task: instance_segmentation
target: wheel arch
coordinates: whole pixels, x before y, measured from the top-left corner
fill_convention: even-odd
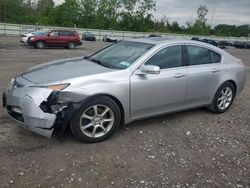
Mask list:
[[[120,124],[123,125],[125,120],[124,119],[124,114],[125,116],[124,112],[124,108],[121,102],[120,101],[120,100],[113,96],[109,94],[98,94],[91,97],[94,97],[92,98],[96,97],[105,96],[110,98],[116,103],[119,108],[121,115],[121,120]]]
[[[39,39],[35,41],[35,45],[37,42],[41,42],[40,41],[45,43],[46,45],[46,41],[42,39]]]
[[[57,134],[56,132],[59,132],[59,136],[62,141],[63,135],[63,134],[68,126],[71,120],[76,114],[81,107],[85,104],[97,97],[105,96],[108,97],[116,103],[120,111],[121,115],[121,120],[120,125],[123,125],[125,122],[125,113],[124,108],[122,104],[119,99],[112,95],[108,94],[97,94],[88,97],[82,100],[81,102],[77,103],[71,103],[71,105],[69,105],[69,109],[68,109],[65,111],[66,115],[65,114],[63,124],[64,125],[60,126],[57,124],[55,125],[55,134]]]
[[[225,80],[218,84],[217,87],[212,95],[212,97],[210,99],[209,104],[212,103],[213,100],[216,94],[216,93],[220,87],[224,84],[228,82],[232,84],[233,84],[233,85],[235,89],[235,95],[237,92],[237,85],[235,81],[231,79],[225,79]]]
[[[237,85],[235,81],[231,80],[228,80],[223,83],[223,84],[227,82],[231,83],[234,87],[235,91],[236,94],[237,92]]]
[[[46,47],[47,45],[46,41],[42,39],[39,39],[34,42],[34,46],[37,47],[37,43],[39,42],[43,42]]]

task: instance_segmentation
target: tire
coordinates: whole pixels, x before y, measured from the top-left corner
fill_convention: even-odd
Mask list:
[[[81,141],[90,143],[99,142],[107,139],[112,136],[117,129],[120,125],[121,118],[121,114],[120,110],[118,106],[111,98],[104,96],[99,96],[101,97],[96,97],[91,100],[82,106],[73,118],[70,123],[70,127],[74,136]],[[104,113],[104,115],[101,114]]]
[[[225,82],[225,83],[221,85],[219,89],[217,91],[213,100],[212,104],[209,105],[208,108],[212,112],[217,114],[226,112],[231,106],[234,100],[235,94],[236,93],[236,89],[234,85],[230,82]]]
[[[45,43],[42,41],[38,41],[35,43],[35,47],[38,49],[44,49],[45,47]]]
[[[67,46],[69,50],[70,49],[75,49],[76,46],[74,42],[69,42]]]

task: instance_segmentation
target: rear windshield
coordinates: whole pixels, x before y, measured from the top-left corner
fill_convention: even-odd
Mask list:
[[[137,42],[123,41],[118,43],[117,43],[106,48],[89,57],[88,58],[88,59],[98,63],[103,66],[115,69],[125,69],[129,67],[132,64],[140,57],[144,54],[155,45]]]

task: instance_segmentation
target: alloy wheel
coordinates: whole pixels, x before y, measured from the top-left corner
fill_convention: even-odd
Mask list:
[[[37,44],[37,48],[41,49],[45,47],[44,42],[40,41],[38,41]]]
[[[233,99],[233,92],[231,88],[229,87],[224,87],[226,88],[222,89],[220,93],[217,101],[217,105],[220,110],[224,110],[229,106],[230,106],[231,103]]]
[[[107,134],[111,129],[114,123],[114,114],[112,110],[108,107],[105,105],[95,105],[93,106],[92,106],[83,112],[80,119],[80,128],[81,130],[86,136],[94,138],[98,138],[103,136]]]

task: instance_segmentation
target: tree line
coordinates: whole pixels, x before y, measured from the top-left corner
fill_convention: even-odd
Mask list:
[[[33,4],[33,0],[0,0],[0,22],[24,24],[50,25],[57,26],[72,27],[76,25],[77,27],[97,29],[133,31],[144,32],[164,32],[198,35],[213,35],[224,36],[247,37],[250,33],[250,25],[239,25],[241,26],[221,24],[213,28],[207,23],[207,19],[206,17],[209,11],[206,5],[201,5],[197,10],[197,16],[194,22],[187,22],[185,26],[181,25],[176,21],[170,21],[165,14],[160,20],[156,21],[153,15],[156,5],[155,0],[76,0],[66,0],[61,4],[56,6],[53,0],[39,0],[37,4]]]

